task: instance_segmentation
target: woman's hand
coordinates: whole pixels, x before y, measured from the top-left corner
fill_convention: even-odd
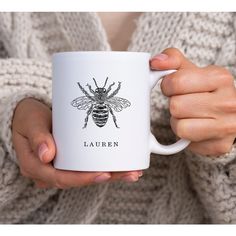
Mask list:
[[[175,134],[181,138],[188,139],[191,143],[188,148],[195,153],[203,155],[219,155],[224,154],[230,151],[236,135],[236,91],[233,77],[228,70],[222,67],[211,65],[203,68],[199,68],[191,62],[178,50],[174,48],[170,48],[165,50],[162,54],[155,56],[150,62],[151,68],[157,70],[175,69],[178,71],[166,76],[160,85],[164,94],[169,97],[169,104],[171,116],[171,126]]]
[[[73,187],[78,187],[95,183],[104,182],[110,180],[116,180],[121,179],[128,182],[132,182],[137,181],[142,174],[142,171],[122,172],[116,172],[112,173],[106,172],[88,172],[66,171],[54,169],[51,163],[54,158],[56,150],[55,144],[51,132],[51,110],[45,105],[31,98],[27,98],[20,102],[15,110],[12,127],[13,143],[19,162],[20,170],[23,176],[33,179],[35,182],[37,187],[43,188],[54,187],[63,189]]]

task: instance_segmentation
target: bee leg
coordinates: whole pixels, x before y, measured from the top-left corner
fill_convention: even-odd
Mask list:
[[[82,92],[84,93],[86,97],[93,101],[95,101],[93,97],[81,86],[79,82],[77,83]]]
[[[86,118],[85,119],[85,123],[83,127],[83,129],[87,127],[88,120],[89,116],[91,113],[93,109],[93,105],[92,105],[87,112]]]
[[[107,90],[106,93],[107,95],[111,90],[112,86],[116,84],[115,83],[114,81],[111,85],[110,84]]]
[[[121,87],[121,82],[118,82],[118,86],[117,89],[112,92],[107,98],[108,99],[109,99],[115,96],[119,91]]]
[[[93,90],[89,84],[85,85],[88,86],[90,92],[94,95],[95,95],[95,91]]]
[[[121,128],[119,127],[118,126],[116,122],[117,120],[116,121],[116,116],[115,116],[111,107],[109,105],[108,107],[110,112],[113,118],[113,120],[115,124],[116,128]]]
[[[87,115],[85,119],[85,125],[84,123],[83,129],[87,127],[88,117]]]

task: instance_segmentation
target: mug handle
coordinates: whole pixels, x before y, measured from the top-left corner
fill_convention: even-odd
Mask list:
[[[152,133],[150,133],[150,152],[152,153],[164,155],[169,155],[174,154],[181,151],[187,147],[190,143],[190,141],[185,139],[181,139],[176,142],[176,143],[169,145],[163,145],[158,142]],[[167,70],[163,71],[150,71],[150,90],[153,88],[162,77],[172,73],[176,72],[176,70]]]

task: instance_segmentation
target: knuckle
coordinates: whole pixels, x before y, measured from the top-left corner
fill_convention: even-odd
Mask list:
[[[37,100],[33,99],[32,98],[31,103],[33,102],[35,107],[36,105],[37,107],[37,109],[33,109],[33,111],[31,113],[31,117],[36,119],[43,118],[47,118],[45,117],[50,118],[51,116],[51,112],[49,108],[44,104]]]
[[[47,137],[47,133],[44,132],[40,132],[38,133],[36,138],[38,139],[38,142],[42,142],[41,141],[46,139]]]
[[[220,73],[225,76],[227,77],[231,77],[232,79],[232,74],[231,73],[228,69],[224,67],[218,67],[220,66],[217,67],[219,72]]]
[[[228,113],[236,113],[236,99],[228,99],[230,100],[221,101],[216,104],[216,107],[218,111]]]
[[[181,112],[181,107],[180,103],[181,105],[180,99],[175,96],[174,96],[170,98],[169,104],[170,114],[174,117],[178,118],[180,116]]]
[[[25,177],[29,178],[30,177],[29,173],[24,169],[26,168],[20,167],[20,174]]]
[[[188,134],[187,136],[188,133],[186,123],[182,120],[180,120],[176,122],[175,127],[176,135],[181,138],[187,138]]]
[[[224,137],[226,135],[235,134],[236,132],[236,126],[234,122],[226,122],[228,121],[225,122],[222,124],[220,130],[219,128],[219,133],[223,135],[221,136]]]
[[[204,67],[203,68],[203,69],[207,69],[209,73],[216,74],[220,72],[218,71],[220,71],[222,67],[218,66],[219,65],[215,65],[211,64],[213,65],[208,65]]]
[[[212,72],[215,72],[217,70],[218,66],[214,65],[206,65],[208,66],[203,67],[203,69],[207,69]]]
[[[167,75],[163,80],[161,86],[163,94],[167,96],[171,96],[179,94],[182,89],[183,86],[181,85],[183,84],[182,81],[183,79],[175,74],[175,76],[171,75]]]
[[[176,135],[177,135],[176,132],[176,125],[177,119],[172,116],[170,118],[170,124],[171,128]]]
[[[218,143],[215,147],[216,148],[214,148],[217,155],[222,155],[227,153],[230,152],[230,151],[232,147],[232,143],[226,141],[222,141]]]
[[[34,146],[39,146],[37,145],[41,142],[39,141],[42,140],[42,134],[40,133],[36,134],[38,135],[33,135],[31,138],[31,140]]]
[[[186,84],[184,73],[179,72],[173,79],[172,77],[171,83],[172,81],[171,86],[174,94],[179,94],[183,92],[185,88],[185,84]]]
[[[182,54],[180,50],[174,47],[168,47],[170,48],[166,48],[163,52],[163,53],[168,54],[174,54],[178,56],[182,56]]]
[[[68,187],[65,182],[64,179],[65,178],[63,178],[59,175],[58,174],[55,180],[55,187],[59,189],[64,189],[68,188]]]
[[[168,80],[167,82],[168,78],[165,77],[162,81],[161,84],[161,89],[163,94],[168,97],[169,96],[171,95],[169,91]]]
[[[220,79],[222,84],[225,85],[232,85],[234,81],[234,78],[233,77],[228,70],[224,69],[223,70],[221,74],[221,76],[219,76],[219,80]]]
[[[55,183],[55,187],[59,189],[64,189],[65,188],[60,182],[56,181]]]
[[[207,68],[209,73],[211,76],[208,78],[212,78],[214,81],[226,86],[228,85],[232,85],[234,80],[234,78],[229,70],[223,67],[215,65],[210,65],[205,68]]]
[[[49,185],[44,183],[40,183],[36,181],[35,182],[35,187],[41,189],[46,189],[50,187]]]
[[[39,144],[37,138],[38,137],[33,136],[35,137],[31,137],[30,140],[30,142],[32,147],[31,147],[33,150],[37,148]]]
[[[48,134],[46,133],[40,132],[40,131],[36,133],[32,136],[31,141],[34,147],[33,147],[34,149],[38,148],[38,147],[41,143],[46,141],[48,138]]]

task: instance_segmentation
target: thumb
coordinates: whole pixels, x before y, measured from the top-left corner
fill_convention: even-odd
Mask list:
[[[52,161],[54,159],[56,151],[55,143],[53,138],[49,130],[45,127],[40,126],[36,128],[35,128],[29,136],[29,141],[32,149],[37,157],[44,163],[48,163]]]
[[[42,104],[37,101],[32,101],[35,103],[34,104],[30,106],[31,111],[31,115],[29,120],[28,121],[26,132],[26,135],[29,141],[30,146],[34,153],[43,163],[47,163],[51,162],[54,158],[56,152],[56,148],[54,140],[51,133],[52,121],[51,110],[50,112],[49,108]]]
[[[192,62],[185,57],[181,51],[175,48],[166,48],[162,53],[155,56],[150,60],[150,64],[151,68],[157,70],[161,70],[176,69],[176,70],[184,68],[191,68],[196,67]]]
[[[43,163],[48,163],[52,161],[54,159],[56,151],[55,144],[52,135],[48,132],[40,132],[37,137],[32,140],[32,143],[33,149],[35,153]]]
[[[56,149],[55,144],[53,138],[51,134],[52,122],[52,116],[51,111],[48,106],[37,100],[33,98],[26,98],[21,101],[17,106],[14,117],[13,124],[15,130],[28,140],[31,149],[37,157],[39,157],[42,162],[47,163],[52,161],[55,155]]]

